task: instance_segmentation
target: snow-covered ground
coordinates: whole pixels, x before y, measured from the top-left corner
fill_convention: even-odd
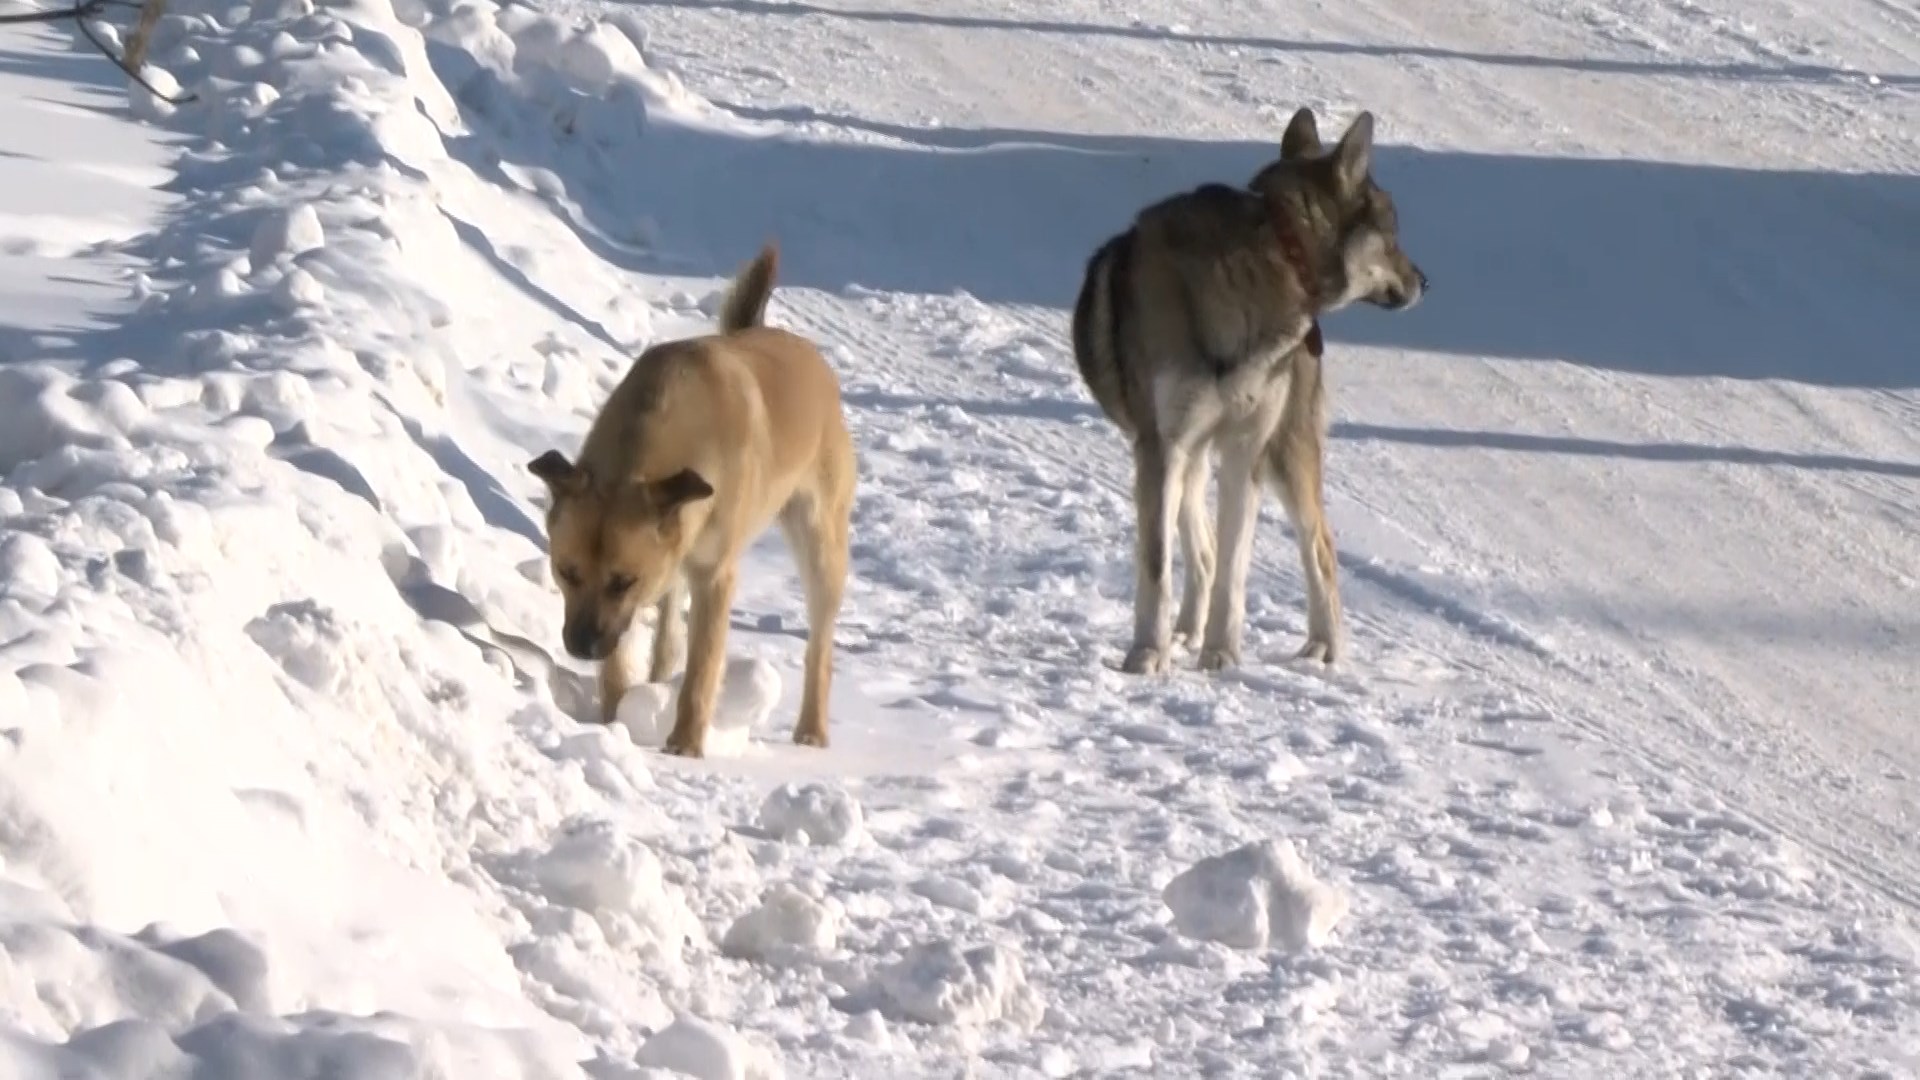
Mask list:
[[[1920,1059],[1920,307],[1913,302],[1920,191],[1920,15],[1880,0],[1363,1],[1307,6],[1268,0],[842,0],[174,1],[151,51],[161,81],[201,97],[173,110],[128,85],[65,24],[0,27],[0,876],[0,1077],[223,1080],[1195,1075],[1918,1076]],[[1353,646],[1334,670],[1286,663],[1305,629],[1294,544],[1271,508],[1259,535],[1246,664],[1225,675],[1122,676],[1131,593],[1128,455],[1075,378],[1063,330],[1084,257],[1141,203],[1200,181],[1250,177],[1301,103],[1334,130],[1361,107],[1380,117],[1379,169],[1434,292],[1409,314],[1341,313],[1328,323],[1336,420],[1328,481]],[[772,320],[818,338],[842,375],[863,474],[829,751],[787,746],[805,626],[797,581],[776,535],[756,547],[734,619],[727,754],[692,763],[657,754],[645,689],[618,728],[579,723],[592,676],[561,654],[529,457],[576,443],[594,406],[644,344],[709,328],[722,280],[770,237],[784,249]]]

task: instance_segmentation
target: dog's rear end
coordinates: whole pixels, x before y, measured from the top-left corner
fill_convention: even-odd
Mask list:
[[[769,497],[778,494],[777,519],[802,578],[808,610],[809,634],[805,659],[801,710],[792,736],[796,743],[824,748],[829,743],[828,702],[833,670],[833,638],[848,569],[851,512],[857,484],[857,455],[846,423],[838,379],[815,344],[800,335],[763,324],[777,266],[775,251],[770,246],[738,276],[721,311],[722,331],[752,373],[761,400],[770,452],[764,466],[774,473],[792,469],[793,477],[770,485]]]
[[[777,248],[769,243],[747,265],[737,272],[724,299],[718,321],[718,331],[722,336],[765,326],[765,315],[777,275],[779,256]]]

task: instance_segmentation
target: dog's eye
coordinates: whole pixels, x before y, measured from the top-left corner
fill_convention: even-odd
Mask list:
[[[608,580],[605,591],[609,597],[618,597],[626,593],[634,585],[634,580],[631,576],[623,575],[615,575]]]
[[[571,567],[564,567],[558,570],[558,578],[569,587],[577,587],[581,580],[577,570]]]

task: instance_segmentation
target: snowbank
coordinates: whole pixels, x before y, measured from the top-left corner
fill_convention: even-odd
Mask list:
[[[47,134],[47,160],[102,161],[101,167],[0,164],[14,214],[53,216],[90,201],[96,221],[7,248],[0,266],[0,309],[36,334],[8,335],[0,361],[0,860],[0,1074],[101,1075],[579,1078],[595,1051],[560,1001],[608,973],[607,949],[639,949],[664,973],[705,935],[644,836],[672,831],[672,808],[630,800],[651,781],[640,749],[569,754],[572,723],[553,696],[566,674],[532,642],[554,641],[551,589],[518,571],[541,554],[537,512],[514,482],[524,441],[575,422],[556,412],[507,437],[470,421],[488,381],[464,366],[551,339],[551,313],[501,285],[457,215],[462,183],[483,187],[453,154],[463,114],[437,67],[511,59],[594,123],[632,133],[633,109],[692,106],[615,28],[560,32],[492,5],[268,2],[240,6],[177,0],[154,32],[150,78],[201,97],[174,110],[135,90],[130,104],[158,128],[99,118],[128,94],[115,84],[73,90],[42,71],[105,79],[105,61],[65,54],[56,34],[4,28],[2,45],[32,58],[0,77],[6,101],[79,100],[45,112],[8,106],[0,130],[9,152]],[[598,950],[566,954],[567,937],[526,921],[572,907],[598,921]],[[665,1011],[647,981],[600,1000],[650,1018]],[[42,284],[65,275],[88,282],[56,293]]]

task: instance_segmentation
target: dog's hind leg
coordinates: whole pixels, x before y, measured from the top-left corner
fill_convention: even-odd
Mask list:
[[[687,593],[685,578],[677,573],[668,589],[656,605],[655,631],[651,651],[648,682],[663,683],[669,681],[684,659],[686,628],[684,609]]]
[[[1308,639],[1296,656],[1333,664],[1339,655],[1342,611],[1338,587],[1336,551],[1323,504],[1322,447],[1315,434],[1284,427],[1270,441],[1267,448],[1268,472],[1277,490],[1297,537],[1307,597],[1308,615]]]
[[[849,556],[849,499],[835,495],[822,499],[806,495],[798,496],[781,512],[781,524],[803,578],[809,622],[801,706],[792,739],[796,744],[818,747],[828,746],[828,701],[833,672],[834,633],[843,596]]]
[[[1171,572],[1174,516],[1179,510],[1190,450],[1162,443],[1156,435],[1142,435],[1135,442],[1136,566],[1135,623],[1133,644],[1123,664],[1124,672],[1150,675],[1164,670],[1171,644]]]
[[[1245,591],[1259,509],[1263,443],[1242,433],[1226,433],[1220,439],[1218,550],[1211,603],[1199,664],[1202,670],[1215,671],[1239,664],[1241,657],[1245,610]]]
[[[1208,619],[1210,596],[1215,568],[1215,539],[1205,495],[1209,456],[1203,447],[1189,455],[1185,480],[1182,484],[1178,520],[1185,573],[1184,591],[1174,631],[1175,638],[1188,647],[1198,647]]]

